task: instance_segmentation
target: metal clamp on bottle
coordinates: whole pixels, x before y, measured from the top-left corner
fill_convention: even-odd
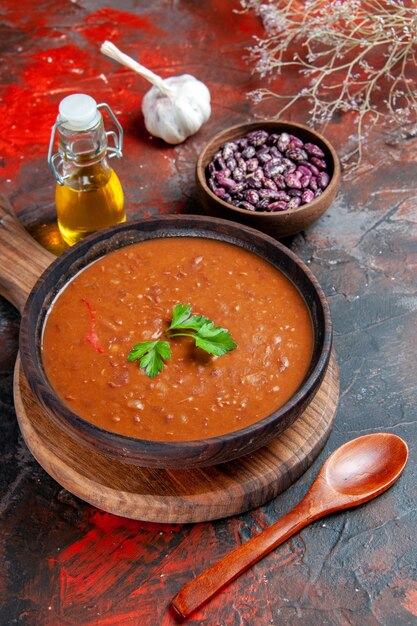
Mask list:
[[[61,173],[62,170],[64,150],[59,150],[57,153],[53,154],[57,134],[60,141],[60,132],[71,131],[78,134],[91,133],[97,125],[103,125],[103,118],[98,109],[104,109],[110,117],[114,124],[117,130],[104,131],[104,134],[107,139],[112,141],[113,145],[105,145],[106,152],[109,158],[115,157],[122,158],[122,153],[124,136],[122,127],[115,114],[107,103],[96,104],[95,100],[89,96],[82,94],[75,94],[65,99],[61,102],[57,119],[51,130],[51,136],[48,151],[48,163],[56,181],[60,186],[64,184],[65,178]],[[67,158],[72,158],[65,145],[65,154]],[[72,99],[70,104],[65,102],[70,99]]]
[[[111,154],[107,155],[111,158],[115,156],[119,158],[123,156],[122,152],[123,146],[123,129],[116,116],[110,107],[105,103],[101,103],[97,105],[97,109],[103,108],[108,113],[111,118],[117,129],[118,133],[114,131],[106,131],[106,135],[108,138],[112,138],[114,142],[114,146],[108,146],[107,151]]]

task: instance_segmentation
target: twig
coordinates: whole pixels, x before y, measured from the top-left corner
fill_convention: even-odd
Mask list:
[[[354,152],[356,159],[351,165],[358,165],[362,156],[364,140],[372,127],[379,121],[388,121],[402,127],[417,123],[417,93],[415,87],[415,71],[417,56],[417,11],[414,3],[400,0],[309,0],[300,0],[241,0],[242,12],[253,10],[262,18],[265,29],[265,38],[255,38],[255,43],[250,49],[250,59],[254,64],[254,71],[262,77],[270,77],[295,68],[304,78],[304,84],[296,94],[276,93],[270,89],[262,88],[249,93],[256,103],[271,97],[283,103],[275,117],[280,117],[301,99],[310,101],[309,117],[313,126],[325,126],[337,111],[356,113],[357,139],[358,145]],[[345,156],[344,161],[351,161],[352,154]]]

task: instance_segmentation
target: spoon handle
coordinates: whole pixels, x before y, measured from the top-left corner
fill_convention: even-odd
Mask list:
[[[293,508],[289,513],[254,537],[234,550],[219,561],[207,569],[183,587],[172,601],[172,606],[177,615],[183,618],[187,617],[204,603],[210,599],[222,588],[232,581],[299,530],[326,513],[322,508],[315,508],[309,492],[302,501]]]

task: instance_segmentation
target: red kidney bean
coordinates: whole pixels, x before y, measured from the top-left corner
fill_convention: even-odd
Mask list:
[[[304,143],[300,138],[288,133],[269,133],[263,129],[249,132],[246,136],[225,143],[220,147],[207,167],[207,181],[210,188],[219,198],[240,208],[252,211],[279,211],[292,210],[310,202],[320,195],[330,182],[324,151],[316,144],[309,142]]]
[[[310,189],[315,192],[318,188],[318,183],[317,178],[316,176],[312,176],[310,180],[309,185]]]
[[[277,186],[273,179],[267,178],[265,178],[263,184],[264,188],[273,189],[271,190],[277,191]]]
[[[226,160],[226,165],[228,169],[233,170],[237,167],[237,163],[236,159],[232,156]]]
[[[255,156],[256,152],[255,146],[249,145],[242,151],[242,157],[246,159],[250,159]]]
[[[262,199],[257,203],[256,208],[257,211],[264,211],[268,210],[269,204],[270,204],[270,200],[268,199]]]
[[[223,157],[221,156],[219,156],[215,161],[217,168],[221,170],[226,169],[226,163]]]
[[[273,157],[269,162],[265,164],[264,171],[265,169],[265,174],[270,175],[273,169],[280,165],[282,169],[282,172],[285,168],[285,164],[284,164],[282,156],[281,155],[277,157]]]
[[[276,192],[276,196],[277,200],[279,200],[287,202],[290,200],[290,195],[288,194],[283,190],[279,190]]]
[[[282,174],[278,174],[273,177],[273,181],[274,181],[278,189],[285,189],[287,188],[284,176]]]
[[[285,166],[281,163],[275,163],[277,164],[271,166],[266,172],[269,177],[273,178],[278,175],[283,174],[285,170]]]
[[[274,145],[270,147],[270,154],[274,157],[282,157],[282,154],[280,150]]]
[[[262,147],[261,149],[257,151],[256,156],[258,160],[262,163],[266,163],[272,159],[269,148],[265,147]]]
[[[282,163],[285,167],[285,172],[288,173],[294,172],[297,168],[297,165],[291,160],[285,157],[285,158],[282,159]]]
[[[319,174],[319,171],[317,167],[313,164],[311,163],[307,163],[306,167],[308,167],[313,175],[316,176],[320,175]]]
[[[245,175],[242,169],[238,167],[237,167],[233,170],[232,174],[232,178],[237,182],[242,181]]]
[[[314,198],[314,193],[311,189],[307,189],[302,193],[301,200],[303,204],[305,204],[311,202]]]
[[[272,212],[275,212],[280,211],[278,212],[284,211],[288,209],[288,204],[284,201],[280,200],[280,201],[273,202],[268,204],[266,209]]]
[[[325,170],[327,166],[325,161],[323,159],[315,157],[312,157],[311,159],[311,163],[316,166],[319,170]]]
[[[302,188],[306,188],[310,185],[309,184],[311,178],[311,174],[310,176],[306,175],[302,175],[300,179],[301,186]]]
[[[224,201],[226,202],[230,202],[232,199],[230,195],[230,194],[227,193],[225,189],[220,187],[217,187],[213,189],[213,191],[217,197],[218,197]]]
[[[246,201],[241,201],[236,205],[240,208],[242,208],[251,211],[255,211],[255,206],[250,203]]]
[[[257,147],[261,146],[266,143],[267,140],[269,136],[269,132],[262,130],[254,130],[256,131],[249,132],[246,136],[248,139],[250,144]]]
[[[256,178],[261,181],[262,181],[265,179],[265,175],[263,169],[260,167],[258,167],[253,174],[254,174],[255,178]]]
[[[255,158],[250,158],[246,163],[247,168],[247,172],[254,172],[258,169],[259,163],[257,159]]]
[[[290,140],[290,135],[284,132],[282,132],[277,141],[277,146],[280,151],[283,152],[288,148],[291,138]]]
[[[301,198],[297,197],[299,196],[295,196],[291,198],[287,204],[287,210],[293,210],[297,208],[301,205]]]
[[[329,175],[324,171],[320,173],[318,177],[318,183],[321,188],[323,190],[328,186],[330,179]]]
[[[300,139],[299,138],[294,136],[295,135],[290,135],[289,149],[290,148],[301,148],[304,146],[304,142]]]
[[[246,190],[243,194],[245,200],[253,205],[255,205],[259,202],[260,198],[259,194],[256,190],[252,189],[248,190]]]
[[[259,193],[259,197],[262,199],[266,199],[275,200],[280,192],[265,188],[261,188],[258,193]]]
[[[285,156],[293,161],[297,162],[304,161],[308,156],[306,152],[301,148],[297,147],[293,147],[295,148],[290,148],[286,151]]]
[[[222,156],[225,160],[229,159],[238,148],[237,144],[233,142],[228,142],[223,146],[222,151]]]
[[[231,176],[231,171],[228,169],[226,168],[214,173],[214,177],[217,181],[220,178],[230,178]]]
[[[216,176],[216,180],[219,186],[222,187],[227,190],[232,190],[236,187],[237,183],[231,178],[226,177],[221,175],[220,171]]]
[[[244,172],[246,172],[247,168],[246,164],[246,160],[242,157],[236,159],[237,161],[237,166]]]
[[[217,195],[218,187],[216,184],[215,180],[212,178],[211,177],[208,181],[208,185],[211,190]]]
[[[311,178],[312,174],[312,171],[305,165],[302,164],[297,167],[297,170],[301,172],[303,175],[308,176]]]
[[[310,143],[304,143],[304,148],[309,155],[315,157],[322,158],[326,157],[323,151],[317,145]]]
[[[237,195],[246,190],[247,187],[246,182],[242,181],[236,183],[235,187],[233,187],[233,192],[234,196],[235,194]]]
[[[253,173],[246,176],[246,181],[249,188],[257,189],[261,189],[262,187],[262,181],[255,177],[254,173]]]
[[[301,177],[302,176],[298,175],[297,171],[296,171],[289,173],[285,176],[285,180],[287,187],[291,188],[300,189],[301,189],[301,183],[300,179]]]

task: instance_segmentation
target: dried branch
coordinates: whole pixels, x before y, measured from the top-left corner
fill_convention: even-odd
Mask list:
[[[264,38],[255,38],[256,42],[250,49],[250,59],[254,64],[254,71],[262,77],[273,76],[295,68],[304,78],[304,86],[294,94],[277,93],[267,88],[258,89],[249,94],[256,103],[271,97],[281,102],[276,117],[280,117],[300,99],[305,98],[310,104],[309,114],[312,125],[324,127],[337,112],[356,112],[357,141],[355,150],[344,157],[343,161],[358,164],[361,158],[364,141],[370,129],[379,121],[387,121],[403,128],[417,123],[416,59],[417,53],[417,11],[416,2],[395,0],[282,0],[240,0],[243,11],[253,10],[262,19],[266,34]]]

